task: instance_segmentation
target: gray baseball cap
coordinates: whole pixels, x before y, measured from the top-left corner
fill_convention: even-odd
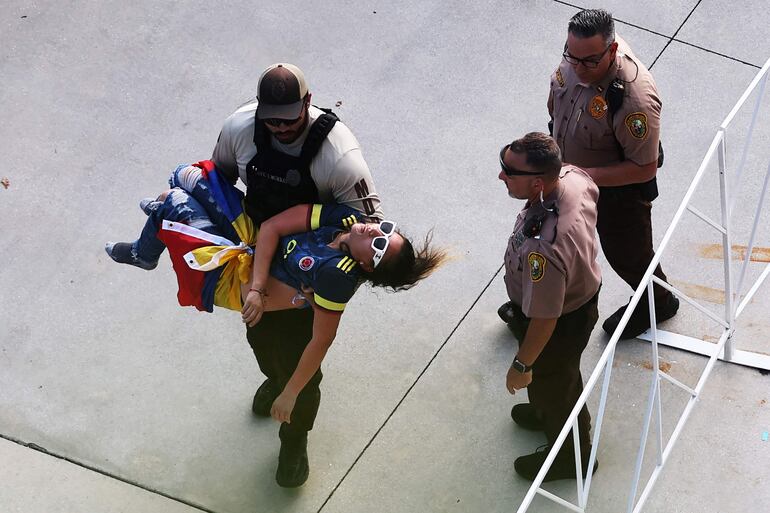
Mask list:
[[[257,97],[258,101],[257,115],[258,119],[276,118],[283,119],[295,119],[301,116],[304,99],[308,92],[307,84],[303,73],[297,66],[286,63],[276,63],[267,68],[262,74],[258,83]]]

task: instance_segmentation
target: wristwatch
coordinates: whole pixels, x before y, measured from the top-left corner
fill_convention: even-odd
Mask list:
[[[532,366],[528,366],[526,365],[517,358],[519,357],[515,357],[512,364],[511,365],[512,368],[521,373],[526,373],[532,370]]]

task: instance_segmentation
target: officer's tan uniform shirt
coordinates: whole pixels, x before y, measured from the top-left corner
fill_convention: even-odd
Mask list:
[[[601,283],[600,269],[596,260],[598,252],[598,243],[595,235],[598,189],[590,177],[582,170],[573,166],[565,166],[562,170],[557,188],[545,197],[545,207],[557,207],[558,214],[547,212],[538,200],[533,206],[528,203],[518,216],[505,255],[505,283],[510,300],[521,307],[524,314],[530,318],[556,318],[579,308],[595,295]],[[531,237],[521,231],[527,220],[544,214],[539,235]]]
[[[601,167],[629,160],[641,166],[657,160],[661,105],[654,80],[644,65],[635,57],[626,43],[617,36],[618,48],[615,62],[607,76],[598,84],[581,84],[571,64],[563,60],[551,77],[551,91],[548,103],[549,112],[554,122],[553,134],[562,152],[562,161],[581,167]],[[622,80],[625,87],[623,105],[614,115],[609,111],[606,96],[608,85],[617,77]]]

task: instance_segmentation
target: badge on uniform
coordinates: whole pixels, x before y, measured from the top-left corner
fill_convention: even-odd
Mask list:
[[[539,281],[543,278],[545,269],[546,261],[544,257],[540,254],[536,252],[532,252],[528,254],[528,259],[530,270],[531,280],[533,283]]]
[[[306,256],[302,258],[301,258],[299,262],[299,267],[302,271],[306,271],[310,270],[313,266],[315,262],[314,258],[310,256]]]
[[[595,119],[599,119],[603,118],[606,114],[608,108],[607,103],[604,98],[600,95],[595,95],[592,99],[589,106],[589,111],[591,116]]]
[[[561,69],[557,69],[556,72],[556,78],[558,83],[560,87],[564,87],[565,83],[564,79],[560,70]]]
[[[645,139],[648,133],[647,116],[641,112],[635,112],[628,115],[625,119],[625,124],[632,136],[638,139]]]

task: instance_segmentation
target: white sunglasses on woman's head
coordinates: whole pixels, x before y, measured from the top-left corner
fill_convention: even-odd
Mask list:
[[[382,259],[389,245],[390,238],[395,232],[396,223],[391,221],[381,221],[379,224],[379,229],[384,235],[374,237],[372,240],[371,246],[374,251],[373,262],[373,266],[375,269]]]

